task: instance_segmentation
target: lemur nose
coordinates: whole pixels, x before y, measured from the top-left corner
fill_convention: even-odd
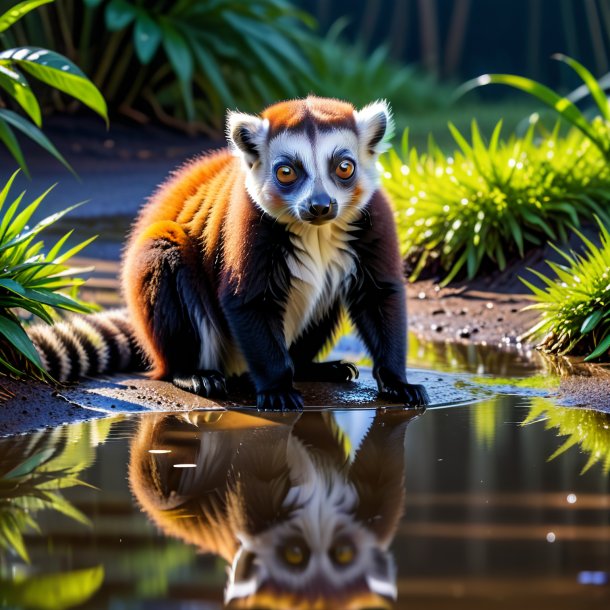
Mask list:
[[[317,218],[322,218],[326,216],[331,212],[331,208],[337,204],[336,200],[328,197],[329,196],[319,197],[314,196],[310,202],[309,211],[311,214]]]

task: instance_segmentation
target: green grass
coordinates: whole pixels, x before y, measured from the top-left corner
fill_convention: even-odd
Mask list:
[[[505,84],[527,92],[557,113],[560,121],[551,133],[537,128],[538,120],[532,115],[529,127],[523,136],[510,135],[507,139],[502,139],[502,121],[498,122],[488,141],[484,140],[478,121],[472,121],[470,137],[465,137],[463,130],[450,123],[449,131],[458,147],[451,154],[444,150],[430,137],[423,153],[409,144],[409,132],[405,129],[399,155],[394,149],[381,159],[384,185],[393,199],[404,254],[407,259],[411,280],[416,280],[424,270],[442,275],[443,286],[455,279],[474,279],[479,273],[505,269],[509,262],[546,242],[565,243],[570,231],[596,216],[606,223],[610,222],[607,206],[610,199],[610,107],[600,85],[586,68],[569,57],[556,56],[574,70],[583,81],[600,115],[590,120],[568,99],[537,82],[514,75],[488,74],[462,85],[456,98],[478,86],[490,84]],[[572,126],[565,134],[560,129],[561,124]]]
[[[610,235],[607,228],[600,222],[600,247],[578,232],[585,248],[584,253],[566,253],[556,248],[562,259],[562,263],[547,262],[552,272],[551,276],[531,270],[543,283],[543,287],[539,287],[522,278],[523,282],[531,289],[535,303],[527,308],[539,310],[541,315],[539,322],[523,337],[541,341],[538,347],[544,352],[562,355],[569,354],[584,356],[586,361],[601,359],[607,361],[610,348]]]
[[[49,378],[43,367],[38,354],[24,329],[22,320],[24,312],[49,324],[53,322],[56,309],[85,313],[94,308],[76,297],[76,290],[84,282],[75,275],[86,270],[69,267],[68,260],[91,242],[92,238],[70,247],[66,245],[72,234],[70,230],[45,252],[44,242],[39,238],[43,232],[76,206],[71,207],[47,217],[30,227],[30,220],[50,189],[26,206],[22,203],[25,193],[21,193],[9,204],[9,196],[17,171],[0,191],[0,303],[0,374],[11,374],[18,377],[26,375],[45,379]]]
[[[497,124],[488,142],[483,141],[477,121],[473,121],[469,140],[450,123],[450,130],[458,147],[450,156],[446,156],[431,138],[426,151],[421,153],[409,144],[409,134],[405,131],[400,155],[394,149],[381,159],[383,170],[383,183],[394,203],[403,253],[412,265],[410,279],[415,281],[424,268],[440,267],[444,284],[461,277],[474,278],[479,272],[505,268],[508,262],[548,240],[566,242],[571,228],[596,215],[610,222],[610,217],[605,210],[610,198],[610,169],[602,152],[576,128],[561,136],[558,128],[541,136],[533,123],[523,137],[511,136],[502,140],[502,122]],[[606,129],[600,118],[591,123],[599,131]]]

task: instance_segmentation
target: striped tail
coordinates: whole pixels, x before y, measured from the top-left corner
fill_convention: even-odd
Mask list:
[[[82,377],[111,372],[143,370],[143,358],[135,340],[131,324],[128,318],[126,309],[117,309],[86,316],[76,315],[64,321],[51,326],[43,325],[32,326],[28,330],[28,334],[37,349],[46,370],[56,380],[62,382],[75,380]]]

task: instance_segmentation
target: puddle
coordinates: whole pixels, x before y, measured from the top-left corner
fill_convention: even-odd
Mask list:
[[[610,417],[601,413],[555,407],[547,399],[500,396],[474,405],[430,410],[418,417],[406,411],[327,411],[290,415],[258,415],[233,412],[202,412],[132,415],[87,422],[0,440],[0,599],[6,608],[216,609],[229,608],[444,609],[608,609],[610,601]]]

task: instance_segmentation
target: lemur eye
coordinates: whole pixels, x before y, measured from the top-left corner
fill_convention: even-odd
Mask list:
[[[347,180],[353,175],[355,168],[354,164],[350,160],[345,159],[337,166],[335,172],[338,177],[343,180]]]
[[[304,544],[297,540],[298,541],[290,541],[281,548],[281,556],[288,565],[295,567],[300,567],[307,563],[309,556],[309,549]]]
[[[283,184],[290,184],[296,181],[297,177],[298,177],[295,169],[288,165],[282,165],[277,168],[276,172],[276,176],[279,182]]]
[[[355,557],[355,548],[351,543],[347,542],[337,543],[330,551],[332,561],[339,565],[346,565],[352,563]]]

